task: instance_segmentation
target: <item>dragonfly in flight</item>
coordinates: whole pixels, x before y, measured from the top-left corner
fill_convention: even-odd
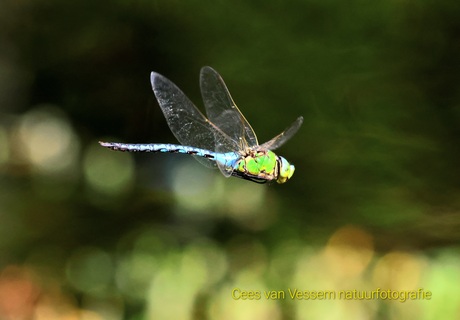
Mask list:
[[[155,72],[151,72],[151,84],[160,107],[173,134],[182,145],[157,143],[139,144],[111,142],[99,142],[101,146],[114,150],[132,152],[147,152],[176,153],[193,155],[199,162],[209,167],[218,167],[221,173],[226,177],[232,176],[260,183],[275,181],[280,184],[290,180],[296,167],[281,156],[276,155],[273,151],[290,139],[298,130],[303,122],[303,117],[298,117],[287,129],[264,144],[259,145],[256,135],[251,126],[235,104],[221,76],[211,67],[206,66],[201,69],[200,78],[200,88],[206,110],[207,118],[202,113],[176,85],[165,77]]]

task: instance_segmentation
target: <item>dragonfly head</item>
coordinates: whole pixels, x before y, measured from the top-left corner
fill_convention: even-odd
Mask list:
[[[278,156],[278,160],[279,168],[277,182],[280,184],[287,182],[292,176],[295,170],[295,169],[294,165],[290,164],[286,159],[280,156]]]

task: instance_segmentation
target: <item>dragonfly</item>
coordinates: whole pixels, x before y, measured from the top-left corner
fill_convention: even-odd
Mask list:
[[[212,67],[206,66],[201,69],[200,76],[200,88],[206,111],[207,118],[176,85],[165,77],[155,72],[151,72],[151,85],[157,100],[170,129],[181,145],[158,143],[139,143],[98,142],[102,146],[117,151],[189,154],[193,156],[201,163],[209,167],[217,167],[225,177],[235,177],[259,183],[263,183],[275,181],[281,184],[287,182],[292,176],[295,170],[294,165],[288,162],[284,157],[276,155],[273,151],[284,144],[296,133],[303,123],[303,117],[299,117],[285,130],[267,142],[259,145],[257,137],[251,126],[236,105],[222,77]]]

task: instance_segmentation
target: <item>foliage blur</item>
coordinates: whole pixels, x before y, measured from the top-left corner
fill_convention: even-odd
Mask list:
[[[85,0],[72,2],[59,0],[2,0],[0,10],[0,319],[439,319],[460,319],[460,185],[460,7],[457,0],[433,1],[264,1]],[[219,70],[237,103],[263,143],[277,134],[301,114],[306,119],[299,133],[277,152],[296,165],[294,177],[285,185],[258,185],[237,179],[227,179],[186,156],[117,153],[100,147],[97,140],[176,143],[150,89],[149,72],[156,71],[171,79],[202,109],[197,75],[204,64]],[[432,300],[399,301],[381,300],[313,300],[233,299],[234,288],[242,291],[293,290],[373,290],[378,289],[432,291]]]

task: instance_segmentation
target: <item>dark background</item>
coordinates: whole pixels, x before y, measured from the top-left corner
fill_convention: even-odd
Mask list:
[[[0,319],[450,319],[460,318],[460,291],[455,282],[460,272],[460,143],[460,7],[457,1],[289,1],[113,1],[3,0],[0,5]],[[263,143],[279,133],[301,114],[305,119],[302,129],[278,152],[297,166],[293,179],[284,185],[259,185],[233,178],[227,179],[186,156],[118,153],[99,147],[97,140],[176,143],[156,102],[148,78],[153,70],[172,80],[202,109],[198,78],[200,67],[210,65],[223,76],[233,97]],[[378,288],[404,291],[421,289],[432,292],[431,300],[397,301],[381,300],[292,300],[287,290],[374,290]],[[285,300],[265,299],[263,292],[270,290],[285,291]],[[261,292],[261,300],[246,300],[237,293],[244,291]]]

